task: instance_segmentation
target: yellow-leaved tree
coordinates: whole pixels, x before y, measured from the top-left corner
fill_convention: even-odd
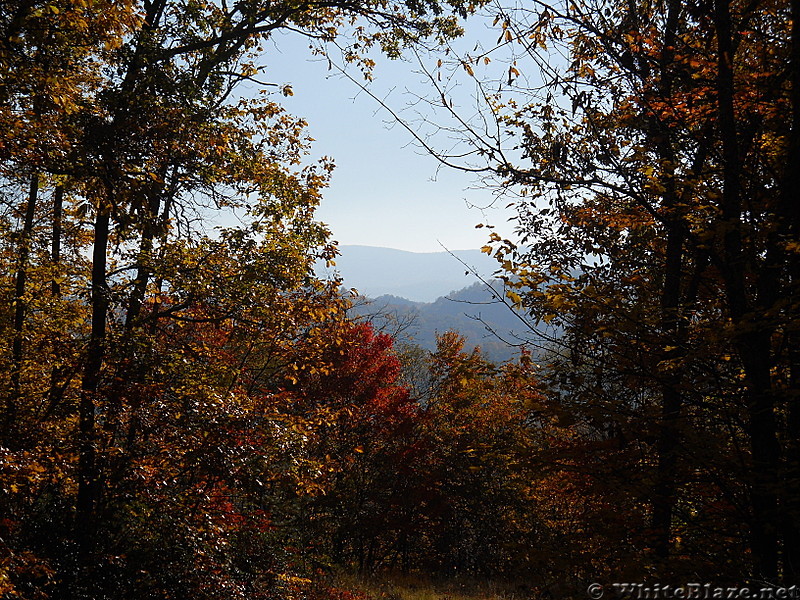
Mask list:
[[[303,417],[287,409],[286,388],[305,370],[324,371],[325,326],[337,321],[341,302],[335,289],[313,277],[313,263],[333,257],[325,227],[313,219],[331,168],[329,161],[308,165],[305,123],[286,114],[272,94],[241,100],[235,91],[257,73],[256,59],[274,32],[287,28],[324,41],[340,40],[352,62],[376,44],[392,56],[407,44],[458,35],[457,22],[473,5],[460,2],[296,2],[144,0],[126,2],[13,0],[0,7],[0,159],[3,195],[2,234],[2,456],[0,594],[27,597],[287,597],[293,593],[289,552],[275,539],[269,513],[271,499],[313,489],[302,448]],[[214,229],[213,216],[234,214],[242,226]]]

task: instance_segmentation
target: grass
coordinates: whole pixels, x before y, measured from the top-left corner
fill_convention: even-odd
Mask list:
[[[420,575],[382,575],[370,578],[363,578],[341,573],[337,578],[337,587],[361,592],[372,600],[525,600],[532,597],[518,586],[489,581],[464,578],[436,579]]]

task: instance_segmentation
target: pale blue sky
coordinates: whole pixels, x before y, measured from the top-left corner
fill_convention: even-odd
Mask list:
[[[475,229],[475,224],[490,222],[505,236],[512,228],[506,224],[508,210],[470,208],[469,204],[484,207],[491,203],[491,192],[476,188],[475,175],[439,166],[438,161],[417,146],[409,132],[391,121],[391,116],[357,86],[329,69],[326,61],[312,57],[306,41],[297,35],[278,35],[262,60],[266,68],[261,77],[272,82],[293,84],[294,96],[280,100],[288,111],[307,120],[310,134],[315,138],[312,157],[333,156],[336,165],[331,186],[326,191],[317,217],[332,229],[334,239],[341,244],[381,246],[417,252],[442,251],[442,244],[449,249],[476,249],[487,243],[487,229]],[[409,102],[408,89],[423,93],[425,86],[411,63],[378,59],[371,89],[397,111]]]

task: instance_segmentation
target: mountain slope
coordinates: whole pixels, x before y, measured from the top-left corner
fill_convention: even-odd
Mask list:
[[[393,335],[401,342],[410,342],[429,350],[434,350],[436,346],[436,335],[451,330],[456,330],[465,336],[468,347],[480,346],[482,350],[490,359],[500,362],[516,356],[519,350],[514,345],[530,335],[525,325],[510,308],[498,300],[498,294],[502,292],[502,283],[494,282],[494,290],[479,282],[449,294],[430,303],[414,302],[391,295],[384,295],[374,299],[366,299],[357,303],[353,310],[355,315],[370,319],[378,327]]]

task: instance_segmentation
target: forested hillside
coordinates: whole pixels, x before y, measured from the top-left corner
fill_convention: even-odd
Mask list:
[[[470,350],[478,346],[486,357],[496,362],[501,363],[518,356],[523,348],[537,357],[546,352],[548,342],[534,335],[524,313],[514,310],[505,296],[505,285],[499,280],[476,283],[441,297],[430,303],[414,302],[394,296],[385,295],[374,298],[360,298],[354,301],[349,314],[370,321],[377,328],[392,335],[397,342],[416,345],[427,351],[436,351],[437,337],[449,331],[456,331],[464,337],[466,345]],[[541,331],[549,337],[559,334],[554,328],[543,327]]]
[[[531,2],[513,6],[458,0],[268,1],[246,0],[6,0],[0,11],[0,598],[34,600],[166,599],[371,600],[409,598],[693,598],[791,598],[800,584],[800,178],[800,0]],[[358,299],[341,296],[340,281],[319,279],[314,265],[337,259],[329,230],[314,217],[334,167],[330,159],[310,160],[307,124],[280,105],[294,90],[260,72],[259,57],[276,49],[276,31],[305,36],[319,56],[339,57],[366,91],[382,60],[412,58],[429,87],[415,91],[407,131],[443,165],[475,173],[490,202],[503,201],[514,211],[515,235],[505,239],[488,226],[483,254],[494,259],[503,289],[484,312],[477,288],[456,293],[466,304],[438,299],[416,318],[449,324],[434,340],[403,337],[406,317],[368,321]],[[475,347],[448,323],[475,336],[459,313],[489,313],[495,323],[522,325],[523,346],[503,361]],[[464,52],[457,39],[475,23],[491,36]],[[445,595],[418,589],[428,582],[450,585]],[[452,98],[466,86],[475,93],[469,106]],[[387,585],[398,578],[413,584],[399,592]]]

